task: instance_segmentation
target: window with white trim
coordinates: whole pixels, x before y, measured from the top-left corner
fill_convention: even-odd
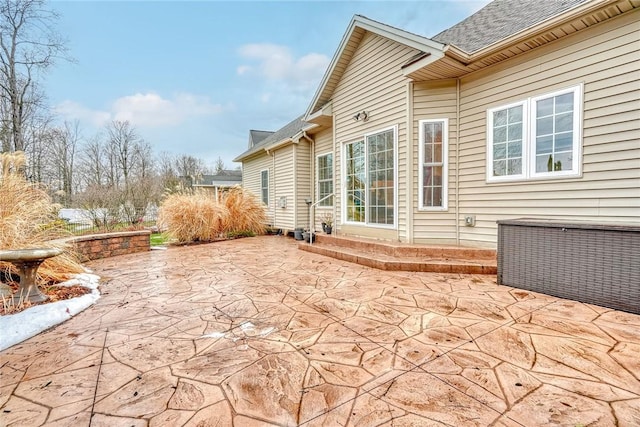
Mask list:
[[[581,122],[582,85],[535,97],[516,103],[487,110],[487,181],[492,182],[526,179],[535,179],[579,176],[582,139]]]
[[[439,119],[437,120],[419,120],[419,137],[420,143],[419,150],[420,162],[419,179],[421,184],[419,198],[419,205],[421,210],[447,210],[447,170],[448,148],[448,119]]]
[[[396,183],[395,174],[395,156],[397,131],[395,127],[366,135],[363,140],[345,144],[344,166],[345,186],[345,218],[346,222],[364,223],[373,225],[388,226],[395,226],[395,187]]]
[[[261,199],[264,204],[268,206],[269,202],[269,171],[267,170],[262,170],[261,173]]]
[[[326,197],[333,194],[333,153],[328,153],[323,155],[319,155],[317,158],[317,177],[318,199],[319,201],[318,206],[328,207],[333,206],[333,197]]]

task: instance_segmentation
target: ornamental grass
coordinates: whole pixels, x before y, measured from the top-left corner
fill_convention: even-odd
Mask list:
[[[25,161],[24,154],[20,152],[0,154],[0,165],[1,169],[0,186],[0,249],[21,249],[51,247],[57,247],[65,250],[63,254],[46,260],[38,269],[37,284],[44,284],[68,280],[71,274],[80,273],[84,271],[77,258],[63,243],[52,241],[69,235],[61,221],[57,217],[57,207],[48,195],[39,185],[28,182],[25,178],[23,173]],[[17,270],[11,263],[0,261],[0,270],[17,275]]]
[[[223,219],[222,225],[224,233],[231,234],[246,233],[261,234],[265,234],[266,214],[264,206],[253,194],[240,187],[236,186],[221,195],[221,203],[226,209],[226,215]]]
[[[264,234],[266,218],[264,208],[258,200],[245,190],[239,187],[234,187],[224,194],[218,199],[208,191],[200,189],[187,193],[176,193],[168,195],[160,207],[159,213],[158,224],[171,238],[176,240],[180,243],[199,242],[207,242],[224,239],[230,235],[249,234]]]

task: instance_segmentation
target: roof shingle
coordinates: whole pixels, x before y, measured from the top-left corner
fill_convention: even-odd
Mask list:
[[[468,53],[473,53],[530,27],[547,19],[548,19],[589,0],[494,0],[482,9],[455,25],[431,38],[434,40],[446,44],[453,45]]]
[[[258,152],[269,145],[294,136],[301,131],[307,125],[311,124],[302,120],[303,116],[299,116],[278,130],[274,132],[234,159],[234,161],[238,161],[247,156]]]

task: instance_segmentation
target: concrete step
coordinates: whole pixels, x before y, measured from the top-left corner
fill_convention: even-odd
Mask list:
[[[496,254],[495,250],[450,246],[407,245],[361,239],[356,239],[322,235],[318,234],[313,244],[303,242],[298,245],[299,249],[314,253],[387,271],[404,271],[479,274],[497,274]]]

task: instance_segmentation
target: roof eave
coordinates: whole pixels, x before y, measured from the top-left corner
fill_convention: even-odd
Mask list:
[[[241,154],[232,160],[234,162],[242,162],[250,158],[261,154],[267,151],[265,149],[264,147],[260,147],[259,149],[248,151],[244,153]]]
[[[420,51],[427,52],[431,54],[441,53],[444,49],[445,45],[427,38],[398,29],[389,26],[369,19],[359,15],[355,15],[348,27],[320,83],[304,116],[306,122],[318,108],[318,103],[331,77],[334,73],[337,65],[344,51],[356,28],[362,29],[390,39]]]
[[[435,54],[429,54],[422,58],[412,63],[405,66],[402,70],[403,76],[408,77],[415,72],[439,60],[444,57],[444,52],[439,52]]]
[[[332,108],[332,102],[326,104],[322,107],[307,117],[305,117],[305,121],[313,124],[317,127],[330,125],[332,121],[332,117],[333,113]],[[310,130],[309,128],[304,130]]]
[[[438,61],[445,57],[452,59],[464,67],[483,60],[494,55],[498,54],[512,46],[516,45],[534,37],[541,33],[550,31],[582,16],[586,16],[604,7],[608,7],[619,2],[621,0],[596,0],[591,2],[580,4],[557,15],[528,28],[471,53],[466,52],[455,45],[447,45],[444,50],[444,55],[434,60],[429,60],[429,57],[422,58],[414,63],[409,65],[403,70],[405,76],[412,78],[414,73],[427,69]],[[468,73],[461,69],[457,75],[449,75],[445,77],[456,78],[460,77]]]
[[[298,143],[299,140],[295,140],[294,137],[289,137],[278,141],[277,141],[271,144],[264,149],[267,153],[268,154],[273,151],[283,147],[290,144]]]

